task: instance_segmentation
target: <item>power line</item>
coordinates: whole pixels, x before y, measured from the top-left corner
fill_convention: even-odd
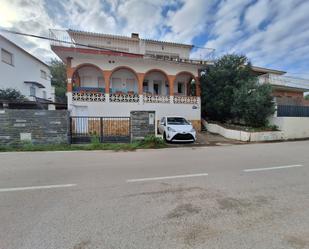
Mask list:
[[[91,48],[106,51],[115,52],[124,54],[137,55],[139,54],[134,53],[119,51],[111,49],[105,48],[89,45],[87,45],[79,43],[67,41],[56,39],[50,37],[42,36],[26,33],[15,31],[0,28],[0,31],[17,35],[20,35],[34,38],[46,40],[63,43],[68,44],[75,45],[83,47]]]
[[[88,45],[80,43],[76,43],[76,42],[62,40],[56,39],[49,37],[37,35],[21,32],[0,28],[0,31],[17,35],[20,35],[35,38],[40,39],[57,42],[74,45],[90,48],[107,51],[116,52],[126,54],[137,55],[139,54],[122,51],[121,51],[105,48],[100,47],[91,45],[88,44]],[[216,50],[211,48],[201,47],[193,44],[191,45],[195,48],[207,50],[213,52]]]

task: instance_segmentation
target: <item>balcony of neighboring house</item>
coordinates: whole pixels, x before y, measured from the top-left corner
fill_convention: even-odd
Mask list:
[[[263,83],[267,83],[272,85],[275,87],[285,89],[296,89],[300,90],[309,91],[309,80],[293,77],[273,74],[267,73],[269,74],[265,74],[258,77],[260,83],[265,84]]]

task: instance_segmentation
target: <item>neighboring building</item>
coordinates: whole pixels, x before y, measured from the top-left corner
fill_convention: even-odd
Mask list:
[[[54,102],[55,98],[55,94],[54,87],[51,86],[51,79],[49,66],[14,43],[0,34],[0,54],[1,58],[0,65],[0,89],[12,88],[18,90],[28,99],[27,103],[31,102]]]
[[[68,91],[68,108],[73,116],[100,116],[121,117],[130,115],[130,111],[145,110],[156,111],[156,120],[168,115],[183,116],[192,122],[199,131],[201,114],[200,95],[199,70],[205,67],[209,62],[203,61],[189,60],[192,45],[181,44],[154,40],[141,39],[138,34],[133,33],[131,37],[93,33],[69,30],[65,33],[66,38],[56,30],[51,30],[51,38],[72,43],[54,42],[50,45],[52,49],[67,65]]]
[[[282,105],[286,105],[309,106],[309,101],[304,99],[304,93],[309,91],[309,80],[305,79],[297,78],[295,77],[285,76],[286,72],[258,67],[253,66],[252,68],[254,73],[258,76],[259,82],[263,84],[267,83],[272,85],[273,89],[273,95],[275,98],[277,104]]]

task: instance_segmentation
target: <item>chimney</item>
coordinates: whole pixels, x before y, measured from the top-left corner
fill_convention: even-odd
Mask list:
[[[139,39],[139,34],[137,33],[131,33],[131,38],[138,39]]]

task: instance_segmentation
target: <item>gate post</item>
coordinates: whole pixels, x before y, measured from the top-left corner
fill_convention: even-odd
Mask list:
[[[72,144],[72,124],[73,126],[72,121],[72,117],[69,117],[69,143]]]
[[[103,143],[103,119],[104,118],[100,117],[100,142]]]

